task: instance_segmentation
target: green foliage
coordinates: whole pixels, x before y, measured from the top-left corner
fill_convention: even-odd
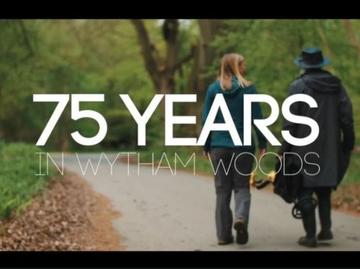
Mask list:
[[[35,152],[39,150],[35,147],[21,143],[8,144],[0,143],[0,219],[8,217],[13,211],[17,212],[23,208],[30,201],[33,196],[45,187],[51,175],[47,176],[36,176],[38,169]],[[51,170],[50,173],[54,173]]]
[[[110,111],[118,110],[120,115],[125,108],[117,94],[129,92],[141,97],[142,102],[150,101],[153,93],[151,82],[144,68],[133,27],[128,20],[29,20],[25,21],[15,20],[1,20],[0,25],[0,36],[2,41],[0,47],[0,136],[8,141],[25,141],[33,143],[37,140],[55,107],[55,103],[32,103],[32,94],[39,93],[104,93],[106,97],[108,106],[95,103],[82,105],[82,107],[96,110],[105,115]],[[83,135],[90,135],[96,133],[98,126],[93,121],[87,120],[71,121],[69,104],[46,145],[48,149],[67,150],[78,147],[70,137],[70,133],[75,130],[79,130]],[[116,129],[109,128],[109,137],[118,136],[120,140],[125,139],[129,135]],[[157,32],[154,21],[148,21],[151,31]]]
[[[25,141],[34,144],[54,109],[56,104],[32,103],[32,93],[105,93],[106,99],[104,103],[81,104],[82,108],[94,109],[104,115],[109,125],[107,136],[103,143],[91,149],[103,149],[136,148],[136,127],[134,121],[117,94],[128,93],[142,112],[156,92],[145,68],[135,30],[129,20],[0,20],[0,26],[0,126],[0,137],[9,141]],[[360,123],[359,91],[360,77],[358,72],[360,65],[360,53],[354,42],[359,42],[360,20],[351,20],[354,36],[350,36],[343,20],[229,20],[224,22],[212,45],[218,57],[206,69],[208,73],[215,77],[219,68],[219,60],[225,52],[237,52],[243,54],[247,60],[248,78],[256,84],[259,92],[271,94],[280,102],[286,97],[289,84],[300,74],[300,70],[292,63],[304,46],[320,46],[332,62],[328,68],[342,79],[354,103],[355,127],[359,129]],[[69,104],[46,145],[48,149],[63,150],[85,150],[70,139],[70,133],[77,129],[81,134],[89,136],[96,133],[98,126],[94,121],[83,119],[75,122],[70,119]],[[201,37],[197,20],[188,20],[180,24],[179,41],[179,59],[185,57]],[[162,147],[164,130],[162,112],[160,107],[148,125],[147,138],[149,147]],[[146,20],[145,25],[154,47],[154,57],[161,58],[167,54],[161,30],[161,20]],[[193,93],[196,89],[189,89],[189,80],[193,66],[191,60],[176,73],[176,93]],[[174,109],[177,114],[200,114],[202,101],[200,97],[199,104],[195,109],[188,109],[188,104]],[[198,133],[199,125],[195,128],[175,126],[176,135],[186,136]],[[280,139],[281,119],[271,127]],[[265,115],[269,112],[268,107],[264,106]],[[360,141],[360,136],[357,136],[357,145]]]
[[[293,60],[299,55],[303,47],[312,46],[320,47],[324,50],[324,54],[330,58],[331,65],[327,68],[342,79],[354,103],[355,126],[359,129],[360,123],[360,118],[356,116],[360,113],[360,107],[356,105],[360,100],[360,92],[358,88],[360,81],[360,77],[358,72],[360,63],[359,59],[360,55],[358,51],[356,51],[351,43],[341,20],[234,20],[226,22],[226,28],[222,35],[218,36],[212,45],[217,51],[220,58],[224,53],[235,52],[242,54],[246,59],[246,63],[248,74],[248,78],[255,83],[259,92],[272,95],[276,100],[281,102],[287,95],[287,90],[290,83],[299,75],[301,70],[293,64]],[[273,129],[278,135],[281,128],[281,122],[280,120],[273,127]],[[354,21],[354,29],[357,33],[360,25],[358,21]],[[213,73],[219,66],[215,65],[211,68]],[[264,111],[267,112],[267,107],[264,107]],[[360,141],[358,136],[357,143]]]
[[[137,148],[137,130],[135,122],[119,97],[120,93],[130,95],[142,113],[156,92],[145,68],[137,38],[132,24],[126,20],[0,20],[0,138],[7,141],[35,143],[54,109],[56,104],[32,103],[33,93],[105,93],[105,103],[80,104],[82,109],[93,109],[104,115],[108,123],[108,132],[104,141],[96,147],[86,148],[86,150],[141,150],[145,162],[151,159],[151,152],[155,152],[156,159],[160,158],[162,152],[166,152],[172,163],[175,150],[188,157],[194,149],[197,153],[197,171],[210,173],[211,169],[208,160],[201,157],[201,148],[187,148],[164,147],[164,131],[163,110],[159,107],[147,126],[147,147]],[[343,20],[227,20],[211,45],[218,57],[206,68],[206,76],[215,77],[219,68],[219,60],[225,52],[238,52],[245,56],[249,79],[255,83],[260,93],[272,94],[280,103],[286,97],[289,84],[300,74],[300,70],[292,63],[304,46],[320,46],[332,64],[327,68],[342,79],[354,104],[355,127],[358,134],[360,126],[360,91],[358,87],[360,83],[360,34],[360,20],[351,20],[353,37],[346,27]],[[35,147],[19,144],[4,144],[0,139],[0,218],[6,217],[14,210],[19,210],[27,204],[36,193],[46,186],[49,178],[35,176],[37,166],[34,160]],[[71,121],[69,104],[49,139],[45,150],[85,150],[70,139],[70,133],[77,130],[86,137],[96,133],[98,126],[94,121],[85,119]],[[181,24],[178,43],[179,60],[189,54],[189,48],[198,44],[200,34],[196,19]],[[156,58],[164,58],[166,51],[159,20],[146,20],[145,24],[152,42],[157,49],[153,52]],[[176,74],[176,93],[202,93],[200,89],[189,89],[189,79],[192,75],[194,61],[189,61]],[[360,153],[353,153],[352,162],[344,180],[344,184],[360,181]],[[174,110],[175,114],[195,114],[199,116],[203,101],[201,97],[195,110],[177,103]],[[197,136],[200,127],[186,126],[174,126],[176,136]],[[263,164],[265,172],[271,170],[274,162],[272,158],[266,158]],[[271,128],[280,140],[281,118]],[[270,113],[267,106],[263,106],[264,114]],[[360,136],[357,135],[356,145],[360,143]],[[270,146],[269,151],[279,150]]]

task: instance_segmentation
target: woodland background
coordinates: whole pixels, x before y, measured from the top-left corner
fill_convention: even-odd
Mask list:
[[[217,76],[221,56],[229,51],[243,54],[246,59],[248,78],[256,84],[258,92],[272,95],[281,103],[286,96],[289,84],[300,74],[299,68],[292,63],[300,53],[302,48],[308,46],[321,47],[332,63],[327,68],[342,79],[354,104],[355,127],[360,129],[360,72],[360,20],[354,20],[192,20],[168,19],[163,20],[0,20],[0,140],[4,143],[19,142],[35,144],[55,107],[55,103],[32,103],[33,93],[105,93],[105,103],[82,103],[81,108],[93,109],[104,115],[108,124],[108,133],[103,142],[95,147],[81,147],[72,140],[70,133],[76,130],[86,136],[95,135],[98,127],[94,121],[85,119],[74,121],[70,119],[70,104],[66,109],[49,139],[45,149],[51,151],[88,151],[153,150],[175,150],[164,147],[164,127],[162,109],[158,108],[147,127],[147,148],[137,148],[137,130],[134,121],[119,97],[119,93],[130,95],[140,110],[144,110],[155,93],[197,93],[198,104],[175,105],[175,113],[197,115],[199,121],[204,95],[208,86]],[[192,126],[175,126],[175,136],[198,136],[200,128],[199,123],[196,129]],[[356,149],[348,178],[352,181],[360,178],[360,160]],[[282,122],[280,118],[272,128],[279,140]],[[201,151],[201,148],[187,148],[192,151]],[[266,117],[267,109],[265,105],[264,109]],[[360,142],[358,135],[356,145]]]

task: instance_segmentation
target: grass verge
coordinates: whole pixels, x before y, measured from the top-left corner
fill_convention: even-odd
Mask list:
[[[29,204],[34,195],[44,189],[54,172],[49,171],[50,176],[36,176],[38,166],[35,153],[39,150],[34,146],[22,143],[12,143],[8,144],[4,143],[0,143],[0,220],[10,216],[12,212],[18,213]]]

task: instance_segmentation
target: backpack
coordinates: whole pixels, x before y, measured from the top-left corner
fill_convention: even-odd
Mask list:
[[[293,156],[289,156],[284,163],[285,163],[286,167],[279,161],[276,164],[276,171],[280,171],[276,175],[274,182],[274,193],[280,196],[284,201],[288,203],[295,203],[300,189],[302,185],[302,177],[300,173],[298,173],[295,175],[291,175],[299,171],[299,163],[295,160]],[[289,175],[285,175],[285,171]]]

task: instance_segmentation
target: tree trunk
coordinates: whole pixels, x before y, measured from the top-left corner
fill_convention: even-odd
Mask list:
[[[141,54],[144,61],[145,67],[153,83],[156,92],[161,93],[174,93],[176,88],[175,79],[175,75],[184,63],[192,59],[192,51],[190,51],[189,55],[179,60],[179,46],[178,42],[179,26],[179,21],[176,19],[166,19],[162,27],[162,33],[166,46],[165,57],[161,58],[157,57],[158,54],[156,46],[152,44],[150,38],[143,21],[135,18],[132,22],[137,33],[138,41],[141,48]]]
[[[214,79],[216,75],[214,74],[208,74],[208,69],[213,63],[217,56],[215,50],[211,47],[211,43],[213,42],[215,38],[220,32],[224,25],[222,20],[199,19],[198,22],[200,33],[198,45],[194,54],[194,62],[189,80],[189,87],[191,90],[195,90],[199,98],[203,98],[207,87]]]
[[[157,91],[160,89],[160,81],[158,64],[155,58],[156,49],[153,44],[152,44],[148,35],[148,33],[142,20],[136,19],[131,20],[131,21],[136,31],[138,40],[141,50],[141,54],[144,61],[145,67],[152,81],[154,86]]]
[[[210,83],[213,82],[216,77],[216,74],[208,74],[209,69],[214,62],[217,56],[215,50],[211,46],[211,44],[223,28],[224,25],[222,20],[217,20],[199,19],[198,22],[200,33],[198,43],[194,51],[194,59],[189,78],[188,83],[188,89],[193,92],[197,93],[197,98],[199,102],[202,102],[205,96],[206,90]],[[201,106],[197,106],[192,109],[187,111],[187,114],[200,115],[202,107]],[[196,129],[193,129],[193,133],[194,135],[199,133],[201,128],[201,124],[198,124]]]
[[[216,75],[212,74],[207,74],[208,69],[215,59],[216,55],[214,50],[210,45],[223,26],[222,20],[198,20],[200,35],[196,46],[191,48],[188,55],[179,60],[179,43],[178,39],[179,29],[179,21],[175,19],[167,19],[162,26],[162,32],[166,47],[165,57],[159,59],[157,49],[152,43],[143,21],[141,20],[132,20],[141,50],[141,54],[147,71],[153,83],[156,92],[165,94],[170,93],[174,93],[176,88],[175,79],[176,72],[181,69],[182,65],[190,60],[194,59],[188,82],[188,91],[195,92],[198,96],[198,100],[202,100],[207,87],[214,79]],[[183,113],[195,115],[199,113],[201,106],[183,106]],[[198,131],[193,128],[189,131],[195,133]]]

